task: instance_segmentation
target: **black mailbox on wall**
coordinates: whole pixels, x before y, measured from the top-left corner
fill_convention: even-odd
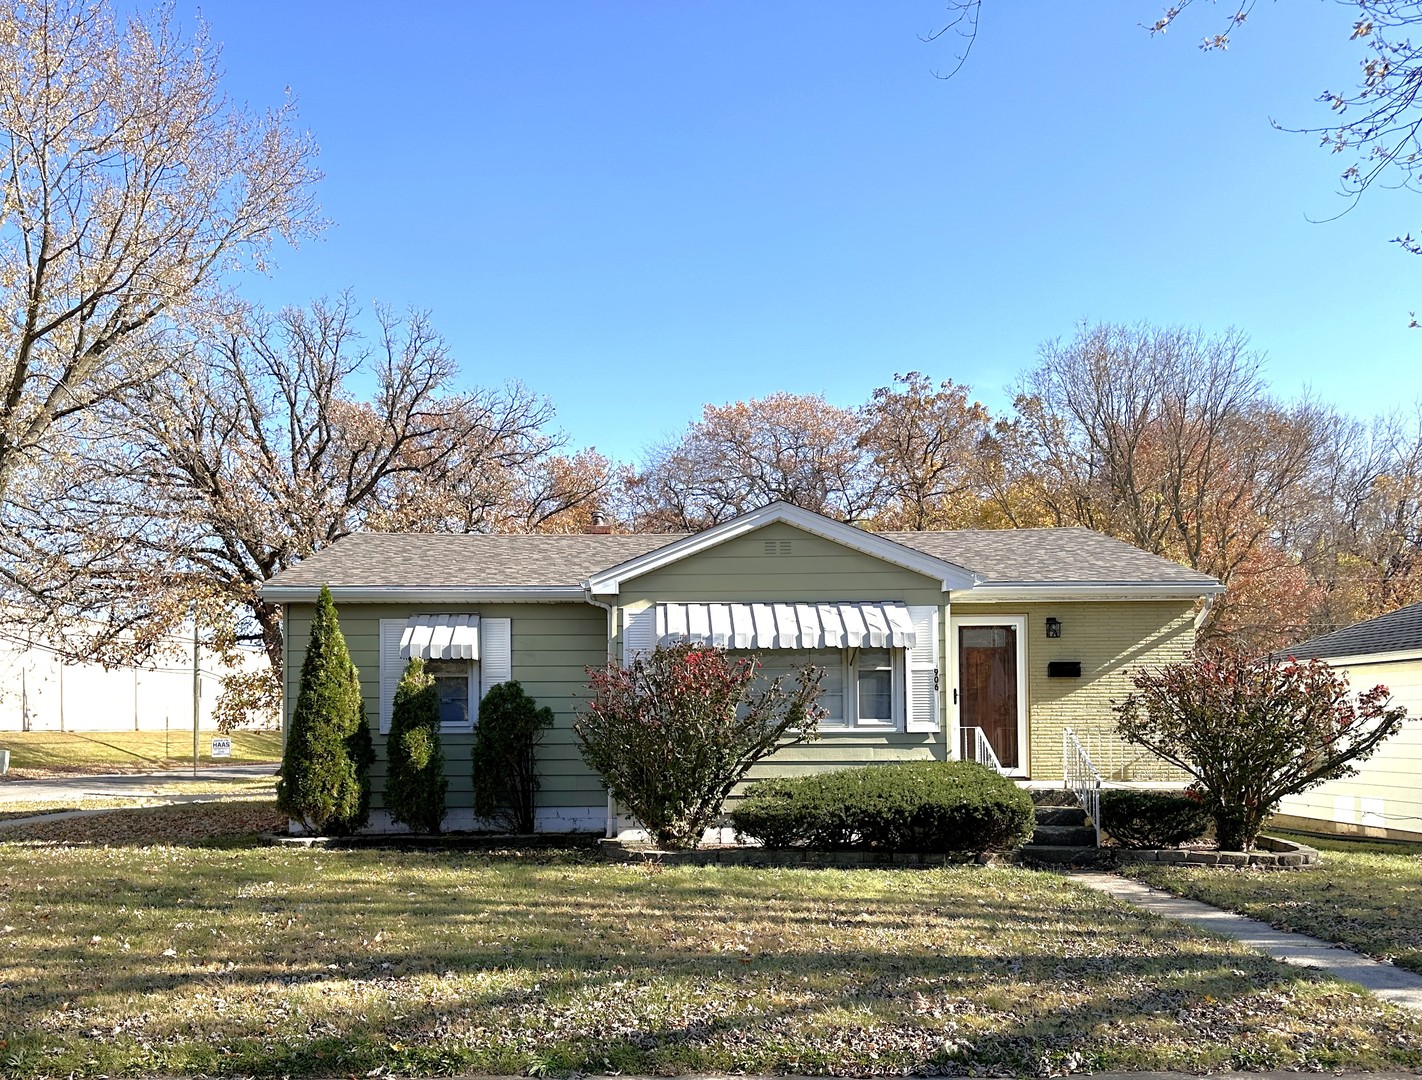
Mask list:
[[[1081,661],[1049,661],[1047,667],[1047,677],[1052,678],[1081,678]]]

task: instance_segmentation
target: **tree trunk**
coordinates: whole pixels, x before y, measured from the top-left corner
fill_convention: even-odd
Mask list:
[[[263,646],[268,657],[271,667],[279,682],[283,678],[284,666],[284,641],[281,606],[258,599],[252,602],[253,614],[261,629]]]
[[[1221,851],[1251,851],[1263,824],[1263,817],[1258,812],[1239,807],[1217,808],[1213,814],[1215,824],[1216,838]]]

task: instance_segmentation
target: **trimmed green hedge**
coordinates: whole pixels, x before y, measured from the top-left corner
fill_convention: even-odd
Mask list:
[[[819,850],[862,849],[939,854],[972,854],[1017,847],[1032,835],[1035,808],[1026,792],[990,769],[967,762],[915,762],[857,768],[787,779],[770,779],[753,784],[744,798],[728,815],[738,834],[771,847],[805,847]]]
[[[1211,824],[1210,815],[1199,801],[1181,793],[1124,789],[1105,789],[1100,792],[1102,828],[1124,847],[1139,849],[1175,847],[1204,836]]]

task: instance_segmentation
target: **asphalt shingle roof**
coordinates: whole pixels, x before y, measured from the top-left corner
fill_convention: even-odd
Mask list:
[[[1417,603],[1321,636],[1315,637],[1278,653],[1300,659],[1363,655],[1411,650],[1422,650],[1422,603]]]
[[[348,536],[272,579],[272,586],[432,587],[575,586],[592,575],[681,539],[684,533],[531,535],[358,533]],[[987,583],[1138,584],[1217,584],[1213,578],[1085,528],[883,532],[885,538],[973,571]]]
[[[904,545],[970,569],[990,584],[1007,582],[1105,584],[1137,583],[1217,585],[1216,579],[1085,527],[989,530],[962,530],[927,532],[889,532],[881,534]]]
[[[659,548],[680,538],[684,534],[575,534],[561,535],[358,533],[347,536],[271,579],[270,584],[285,586],[439,587],[574,586],[596,572]]]

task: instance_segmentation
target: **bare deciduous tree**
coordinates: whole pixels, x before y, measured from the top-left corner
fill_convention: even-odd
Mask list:
[[[829,405],[822,396],[779,393],[756,400],[704,407],[701,420],[692,423],[681,437],[653,449],[632,486],[637,518],[642,528],[701,529],[778,500],[851,522],[861,520],[880,505],[880,495],[861,436],[860,419],[854,411]]]
[[[53,428],[147,378],[153,372],[162,321],[211,298],[224,271],[241,266],[261,266],[278,237],[293,240],[313,227],[314,144],[295,125],[291,102],[259,117],[231,105],[221,94],[217,53],[202,32],[187,40],[177,31],[170,6],[120,25],[105,0],[2,0],[0,12],[0,300],[9,316],[0,323],[0,497],[20,469],[35,464]]]
[[[540,524],[597,495],[586,481],[541,485],[527,479],[553,470],[559,439],[544,432],[552,407],[516,383],[492,389],[461,390],[449,350],[422,311],[401,317],[379,308],[377,340],[364,341],[349,296],[268,317],[252,315],[228,330],[172,350],[166,373],[128,391],[95,414],[97,436],[79,448],[71,493],[58,523],[66,536],[75,522],[103,544],[107,559],[83,563],[89,597],[116,605],[138,584],[155,629],[195,596],[206,598],[215,626],[242,609],[250,615],[249,635],[261,641],[278,673],[282,662],[282,630],[278,608],[257,596],[264,580],[359,527],[487,529],[512,517]],[[374,383],[368,399],[357,398],[351,388],[358,378]],[[537,507],[517,504],[531,490],[538,496]]]
[[[1260,374],[1261,359],[1237,331],[1210,338],[1195,330],[1100,325],[1081,327],[1074,340],[1044,345],[1037,365],[1021,380],[1015,423],[1000,426],[995,443],[1004,457],[998,475],[1011,478],[993,489],[1005,515],[1020,519],[1023,504],[1039,506],[1050,524],[1089,526],[1212,574],[1233,588],[1217,612],[1217,625],[1267,636],[1301,628],[1309,600],[1300,596],[1305,576],[1294,551],[1281,544],[1281,529],[1297,519],[1309,497],[1307,483],[1321,456],[1328,415],[1309,401],[1282,406],[1267,395]]]

